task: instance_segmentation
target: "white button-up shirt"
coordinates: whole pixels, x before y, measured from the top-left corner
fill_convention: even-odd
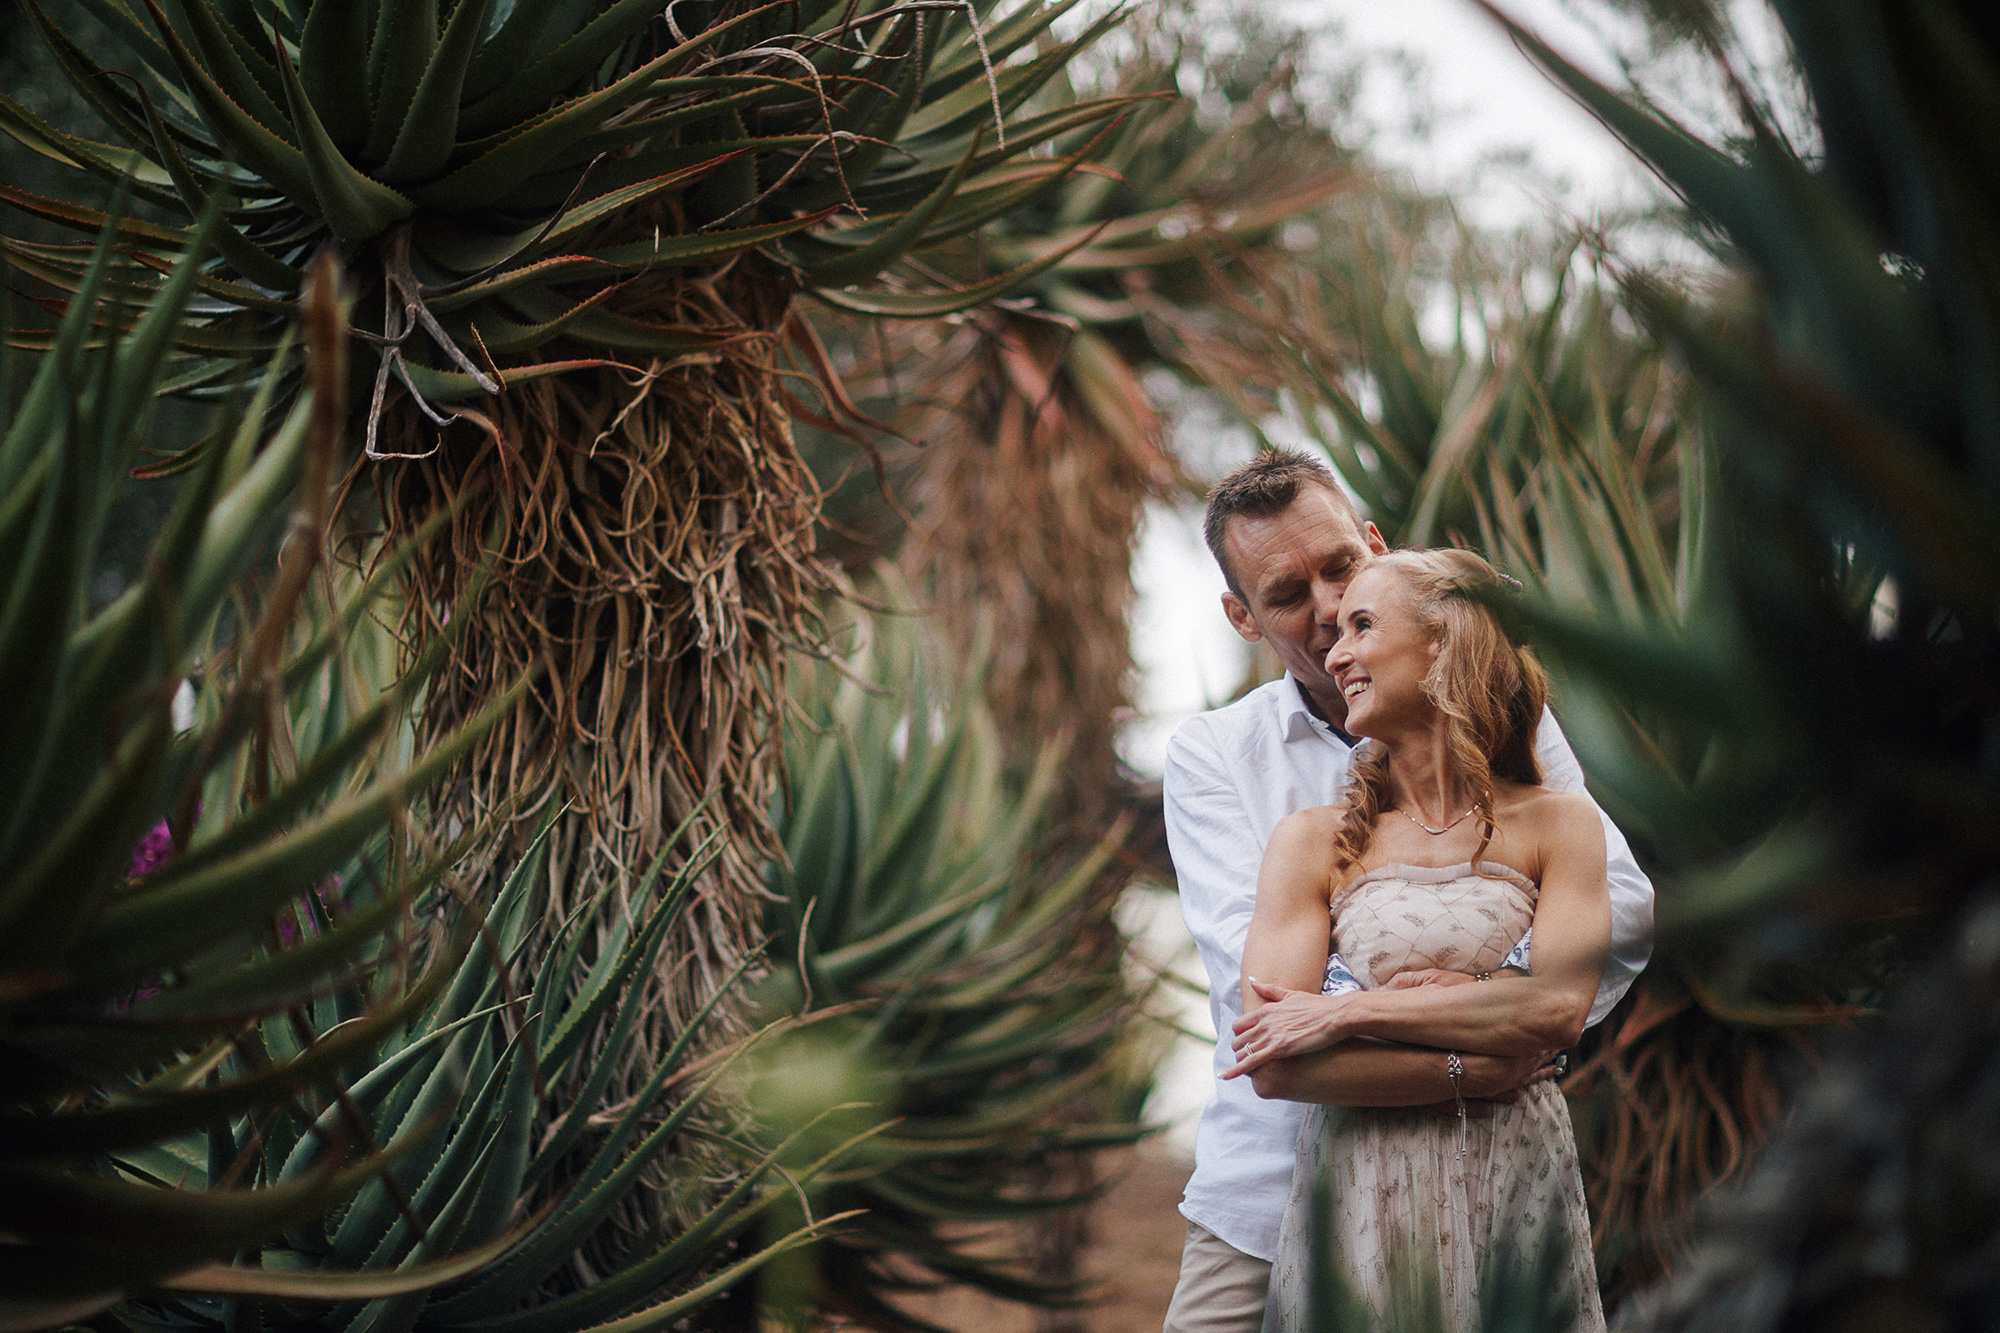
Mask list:
[[[1168,747],[1164,779],[1165,821],[1185,921],[1198,946],[1210,981],[1210,1012],[1219,1037],[1214,1066],[1218,1074],[1234,1062],[1229,1036],[1241,1013],[1241,965],[1264,848],[1275,826],[1288,813],[1337,801],[1348,775],[1352,747],[1310,710],[1296,681],[1288,675],[1225,707],[1196,716],[1178,728]],[[1259,1098],[1248,1077],[1222,1082],[1203,1112],[1196,1139],[1196,1166],[1182,1201],[1181,1213],[1242,1252],[1270,1261],[1274,1256],[1293,1171],[1295,1137],[1305,1110],[1303,1104]],[[1596,1024],[1618,1002],[1650,955],[1654,895],[1620,831],[1605,817],[1613,936],[1612,953],[1589,1020]],[[1582,792],[1583,773],[1552,714],[1545,713],[1535,746],[1547,787]]]

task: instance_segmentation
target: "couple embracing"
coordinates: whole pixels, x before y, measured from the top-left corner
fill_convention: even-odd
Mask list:
[[[1422,1290],[1437,1293],[1447,1327],[1471,1333],[1503,1250],[1541,1255],[1573,1328],[1603,1329],[1576,1149],[1565,1102],[1553,1083],[1556,1057],[1619,1000],[1650,953],[1653,892],[1618,831],[1583,791],[1582,773],[1546,704],[1547,680],[1532,654],[1510,641],[1488,605],[1500,578],[1479,558],[1460,551],[1389,551],[1373,525],[1362,523],[1325,466],[1304,455],[1276,451],[1241,467],[1212,490],[1204,534],[1228,581],[1223,608],[1241,636],[1273,647],[1287,675],[1180,727],[1168,749],[1166,823],[1185,916],[1210,977],[1220,1082],[1197,1131],[1196,1168],[1181,1204],[1189,1235],[1165,1333],[1308,1333],[1308,1277],[1322,1248],[1350,1290],[1386,1325]],[[1315,1192],[1332,1186],[1331,1228],[1313,1226]]]

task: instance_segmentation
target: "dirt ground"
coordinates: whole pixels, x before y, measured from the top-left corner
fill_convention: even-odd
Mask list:
[[[1187,1224],[1176,1210],[1193,1161],[1150,1142],[1112,1156],[1106,1165],[1113,1174],[1123,1173],[1115,1187],[1093,1206],[1084,1272],[1097,1284],[1097,1298],[1083,1314],[1083,1326],[1093,1333],[1159,1333],[1178,1273]],[[913,1313],[958,1333],[1033,1333],[1034,1313],[1024,1307],[956,1289],[903,1302]]]

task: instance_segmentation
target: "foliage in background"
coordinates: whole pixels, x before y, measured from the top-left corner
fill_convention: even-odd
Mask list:
[[[1592,775],[1642,815],[1661,862],[1661,931],[1745,977],[1835,954],[1846,937],[1898,916],[1926,949],[1879,1026],[1850,1048],[1807,1094],[1746,1187],[1712,1208],[1684,1273],[1651,1302],[1647,1327],[1719,1329],[1951,1327],[1980,1323],[2000,1290],[1992,1145],[1996,955],[1989,943],[2000,846],[2000,454],[2000,267],[1993,263],[2000,175],[1974,128],[2000,115],[2000,26],[1984,5],[1831,0],[1773,5],[1809,92],[1820,145],[1807,156],[1731,69],[1719,10],[1677,5],[1736,92],[1743,133],[1726,149],[1696,138],[1633,91],[1611,92],[1523,34],[1531,51],[1677,190],[1718,245],[1755,281],[1708,305],[1636,274],[1627,294],[1684,359],[1714,433],[1719,483],[1711,491],[1712,572],[1680,620],[1608,625],[1548,607],[1538,637],[1611,724],[1579,734]],[[1668,720],[1693,766],[1675,764],[1623,718]]]
[[[1093,913],[1093,889],[1124,826],[1106,830],[1099,848],[1077,860],[1049,863],[1036,853],[1060,752],[1051,750],[1025,786],[1010,776],[997,724],[960,668],[940,668],[914,623],[882,615],[855,619],[856,644],[840,664],[800,675],[800,701],[808,722],[791,733],[791,787],[781,820],[791,867],[774,872],[771,962],[779,969],[760,991],[766,1013],[845,1006],[852,1015],[810,1034],[849,1067],[873,1071],[880,1115],[895,1117],[853,1165],[834,1169],[815,1193],[819,1207],[867,1210],[811,1253],[816,1304],[888,1330],[929,1328],[895,1306],[895,1294],[962,1282],[1015,1301],[1074,1303],[1084,1293],[1012,1253],[993,1253],[991,1226],[1070,1209],[1090,1198],[1050,1190],[1046,1165],[1052,1157],[1135,1141],[1146,1132],[1137,1117],[1152,1070],[1138,1024],[1146,997],[1127,982],[1118,957],[1076,951],[1073,934]],[[1078,1119],[1078,1106],[1096,1109],[1098,1120]]]

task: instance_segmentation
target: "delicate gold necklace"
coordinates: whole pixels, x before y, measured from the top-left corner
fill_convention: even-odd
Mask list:
[[[1465,820],[1478,808],[1476,804],[1442,827],[1433,827],[1401,807],[1394,807],[1403,814],[1426,833],[1435,836],[1440,836],[1454,828]]]

